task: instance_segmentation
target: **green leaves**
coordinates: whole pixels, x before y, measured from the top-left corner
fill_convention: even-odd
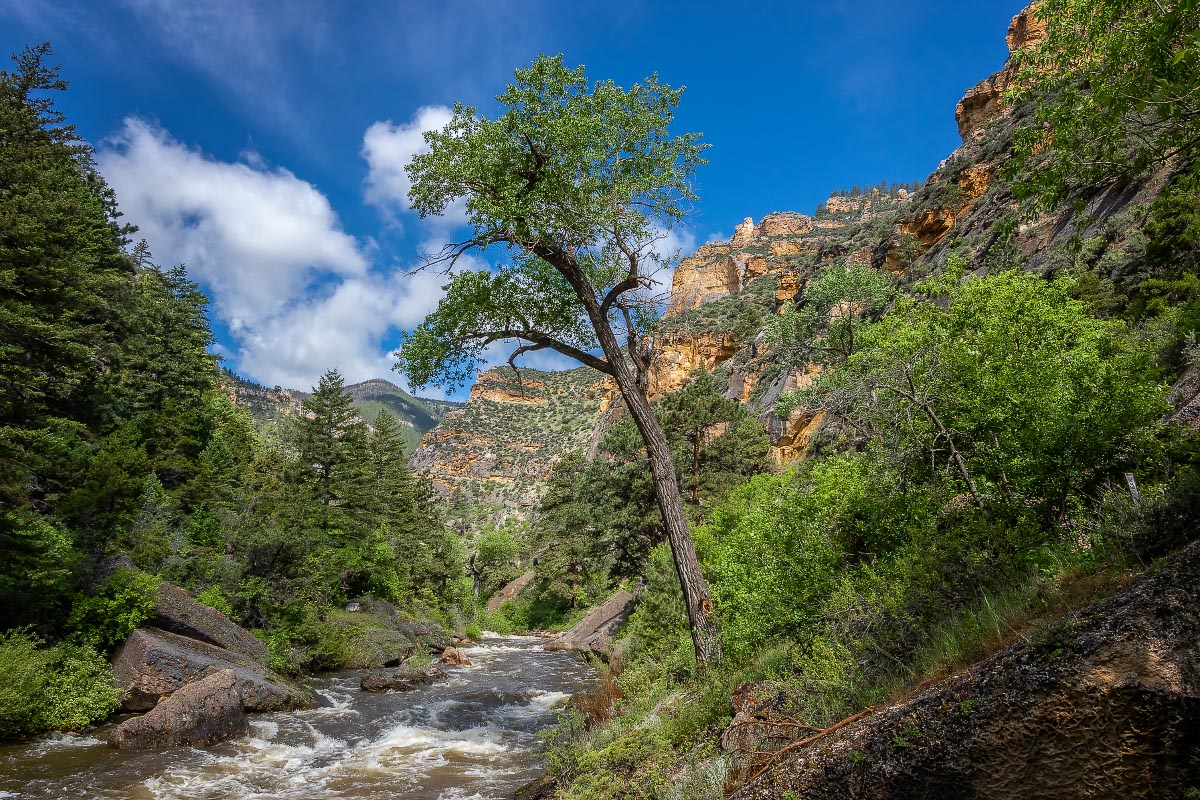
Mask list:
[[[1033,201],[1031,209],[1053,209],[1074,193],[1116,179],[1127,178],[1179,156],[1185,160],[1195,157],[1200,140],[1200,47],[1196,33],[1200,26],[1200,4],[1193,0],[1044,0],[1033,13],[1046,22],[1047,38],[1037,46],[1013,55],[1020,71],[1009,100],[1036,102],[1036,114],[1016,135],[1016,159],[1008,168],[1018,194]]]
[[[862,334],[862,348],[842,368],[822,374],[813,387],[794,401],[829,410],[906,458],[917,475],[937,479],[943,469],[952,483],[974,479],[981,494],[1009,501],[1034,504],[1051,516],[1061,513],[1068,495],[1090,492],[1106,478],[1138,461],[1152,440],[1157,418],[1165,411],[1165,388],[1157,381],[1153,353],[1116,321],[1092,318],[1083,303],[1070,297],[1074,280],[1065,276],[1050,282],[1015,270],[954,285],[952,270],[949,281],[926,289],[948,294],[946,306],[931,299],[907,300]]]
[[[895,292],[886,274],[865,265],[856,264],[847,268],[840,265],[830,265],[803,291],[801,308],[789,310],[769,321],[768,339],[779,347],[785,364],[793,369],[807,367],[810,362],[826,365],[843,361],[855,352],[857,330],[884,309]]]
[[[407,170],[412,182],[410,201],[422,216],[441,214],[453,202],[464,198],[472,234],[433,260],[451,266],[467,251],[504,247],[510,263],[492,272],[453,274],[441,305],[418,330],[403,338],[396,364],[415,385],[461,386],[470,380],[486,345],[506,338],[519,339],[534,349],[550,348],[603,371],[613,372],[605,360],[589,354],[604,343],[597,327],[622,329],[635,338],[653,321],[652,276],[665,263],[655,244],[686,213],[694,170],[704,161],[698,134],[671,135],[668,129],[682,92],[660,83],[654,75],[626,90],[607,80],[589,84],[581,67],[567,69],[560,56],[541,56],[528,68],[516,70],[514,81],[497,99],[505,111],[491,120],[470,107],[456,106],[451,122],[442,130],[424,134],[430,150],[414,157]]]

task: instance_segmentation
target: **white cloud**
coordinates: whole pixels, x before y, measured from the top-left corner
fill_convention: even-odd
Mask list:
[[[441,105],[419,107],[408,122],[399,124],[390,120],[375,122],[365,131],[361,153],[368,165],[365,194],[366,200],[389,214],[395,211],[411,211],[408,195],[412,185],[405,168],[416,154],[430,152],[422,136],[427,131],[441,130],[451,121],[452,109]],[[465,204],[459,200],[447,208],[438,225],[440,229],[461,225],[466,219]]]
[[[649,293],[664,308],[668,300],[675,269],[680,259],[690,255],[696,250],[696,238],[693,232],[685,228],[674,227],[667,229],[658,228],[655,232],[656,238],[651,249],[666,264],[651,276],[659,283]]]
[[[260,163],[219,162],[172,139],[167,132],[138,119],[128,119],[120,132],[102,145],[96,158],[103,174],[116,191],[127,220],[139,226],[160,264],[186,263],[190,272],[212,295],[214,313],[230,327],[239,369],[254,380],[296,388],[308,388],[325,369],[337,367],[350,382],[387,375],[392,361],[383,342],[391,331],[415,327],[437,304],[446,277],[435,272],[373,271],[363,244],[342,230],[330,202],[317,188],[284,169],[271,169]]]

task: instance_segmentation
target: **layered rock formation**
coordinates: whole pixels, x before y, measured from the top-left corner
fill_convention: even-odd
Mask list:
[[[428,471],[436,486],[450,496],[459,491],[475,502],[498,504],[512,511],[528,510],[537,499],[552,467],[564,453],[585,447],[599,418],[615,396],[615,389],[605,377],[587,368],[556,372],[498,367],[479,375],[465,406],[449,413],[437,427],[424,436],[412,459],[413,468]]]

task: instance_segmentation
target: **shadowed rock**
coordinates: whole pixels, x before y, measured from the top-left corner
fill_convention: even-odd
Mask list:
[[[229,670],[236,678],[245,708],[257,711],[270,711],[309,707],[311,703],[306,694],[269,674],[265,666],[251,657],[203,642],[153,628],[142,628],[134,631],[113,657],[112,667],[119,685],[127,694],[122,709],[133,712],[154,708],[163,697],[177,691],[187,684],[223,670]]]
[[[426,685],[448,678],[447,674],[439,669],[433,668],[427,671],[400,669],[390,672],[385,671],[369,673],[360,679],[360,688],[364,691],[372,692],[397,691],[409,691],[422,685]]]
[[[591,611],[577,624],[558,638],[544,645],[546,650],[564,650],[593,653],[606,659],[612,654],[617,634],[632,612],[636,596],[622,589]]]
[[[181,636],[214,645],[253,660],[265,667],[269,660],[269,653],[265,644],[219,611],[194,600],[183,589],[168,582],[162,582],[155,599],[155,615],[149,622],[150,626]]]
[[[1171,559],[1163,570],[1112,596],[1033,633],[959,675],[933,685],[916,698],[872,713],[788,754],[733,795],[734,800],[762,800],[790,795],[816,800],[851,797],[869,800],[960,797],[981,800],[1030,800],[1095,797],[1152,800],[1181,798],[1200,780],[1200,546],[1194,543]]]
[[[182,746],[205,747],[245,734],[249,726],[243,708],[238,676],[231,669],[224,669],[181,688],[146,714],[122,722],[113,731],[109,740],[110,747],[125,750],[143,750]]]

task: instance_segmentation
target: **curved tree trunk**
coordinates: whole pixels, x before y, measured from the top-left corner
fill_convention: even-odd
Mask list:
[[[702,574],[684,509],[681,491],[668,441],[653,412],[647,396],[644,375],[637,375],[631,370],[609,322],[594,299],[580,292],[588,315],[615,380],[633,420],[645,444],[650,463],[656,501],[663,520],[687,611],[697,664],[700,670],[711,664],[719,664],[722,658],[722,649],[707,583]]]
[[[697,663],[700,668],[721,662],[722,654],[719,634],[712,616],[713,607],[706,582],[701,572],[693,541],[684,511],[682,498],[669,445],[644,393],[635,384],[633,392],[625,390],[620,377],[621,370],[632,379],[627,368],[622,363],[615,376],[633,420],[644,440],[650,461],[656,500],[662,516],[687,610]]]

